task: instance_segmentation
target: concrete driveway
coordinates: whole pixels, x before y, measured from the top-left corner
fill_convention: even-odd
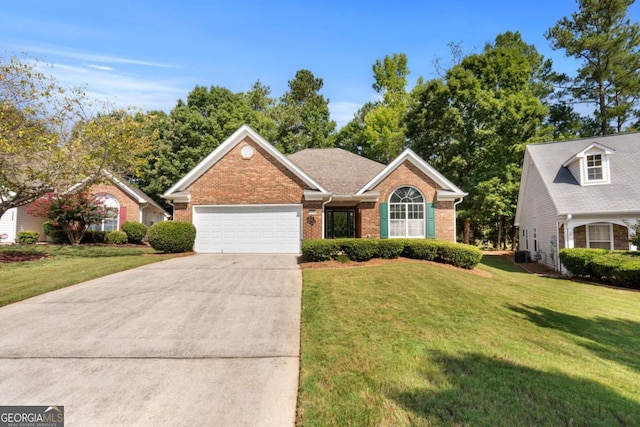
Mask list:
[[[64,405],[66,426],[116,425],[138,426],[179,425],[188,426],[290,426],[294,424],[299,364],[299,330],[302,277],[294,255],[212,255],[198,254],[141,267],[63,289],[0,308],[0,405]]]

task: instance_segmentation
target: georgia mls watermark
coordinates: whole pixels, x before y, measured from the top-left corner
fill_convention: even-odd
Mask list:
[[[64,427],[64,406],[0,406],[0,427]]]

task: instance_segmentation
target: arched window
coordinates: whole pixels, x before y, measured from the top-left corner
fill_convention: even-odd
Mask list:
[[[425,200],[422,194],[418,189],[408,186],[397,188],[389,199],[389,237],[425,237]]]
[[[113,210],[108,218],[104,219],[101,223],[92,225],[90,228],[91,230],[106,231],[117,231],[119,228],[118,220],[119,218],[119,203],[115,197],[110,194],[104,193],[96,194],[95,197],[102,201],[105,207],[113,208]]]

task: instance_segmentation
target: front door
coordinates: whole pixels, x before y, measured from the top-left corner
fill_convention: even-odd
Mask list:
[[[355,237],[355,223],[354,219],[355,215],[355,211],[346,209],[335,210],[327,210],[326,215],[326,221],[325,238],[351,238]]]

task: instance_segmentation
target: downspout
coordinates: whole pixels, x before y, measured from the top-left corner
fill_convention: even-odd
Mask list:
[[[454,243],[457,243],[457,212],[456,208],[458,204],[462,203],[464,199],[463,198],[459,198],[461,199],[455,202],[454,203],[454,214],[453,212],[454,218]]]
[[[556,221],[556,247],[554,259],[554,263],[555,271],[561,271],[559,256],[559,249],[560,251],[559,244],[560,240],[559,239],[559,227],[560,223]],[[565,228],[565,234],[566,232],[566,226]]]
[[[326,201],[322,203],[322,225],[321,230],[322,236],[321,234],[321,239],[325,239],[325,217],[326,219],[325,212],[325,206],[332,201],[332,194],[330,194],[329,199]]]

